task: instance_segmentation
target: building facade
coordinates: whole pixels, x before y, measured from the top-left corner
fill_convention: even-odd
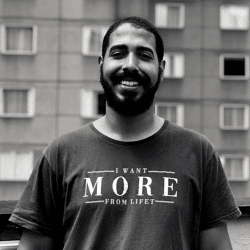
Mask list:
[[[52,0],[37,1],[25,0],[1,0],[0,5],[0,179],[0,200],[15,200],[19,198],[35,163],[48,143],[56,137],[78,128],[99,117],[105,113],[102,88],[99,82],[99,72],[98,59],[103,35],[113,21],[126,16],[140,16],[155,24],[164,39],[166,67],[164,78],[156,95],[155,109],[157,114],[182,126],[200,132],[210,139],[220,155],[233,192],[237,200],[250,196],[249,166],[250,148],[249,116],[250,94],[249,68],[250,40],[249,14],[250,2],[246,0],[183,0],[179,1],[133,0]]]

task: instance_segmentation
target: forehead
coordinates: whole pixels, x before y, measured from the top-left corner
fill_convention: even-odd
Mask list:
[[[143,46],[151,48],[154,52],[156,50],[156,46],[155,37],[152,33],[142,28],[137,28],[128,23],[120,25],[110,36],[109,43],[109,49],[113,46],[120,44],[126,45],[129,46]]]

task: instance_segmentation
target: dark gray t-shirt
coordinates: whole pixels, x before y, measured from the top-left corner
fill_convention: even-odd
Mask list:
[[[76,131],[60,137],[52,142],[45,150],[43,155],[37,164],[22,196],[10,220],[26,228],[57,238],[62,243],[62,249],[111,250],[129,250],[133,249],[140,250],[164,249],[173,250],[191,250],[198,249],[198,240],[200,231],[213,227],[220,223],[238,217],[240,213],[233,198],[218,156],[210,142],[202,135],[177,126],[166,121],[164,125],[155,135],[143,140],[132,142],[122,142],[111,139],[98,132],[91,123]]]

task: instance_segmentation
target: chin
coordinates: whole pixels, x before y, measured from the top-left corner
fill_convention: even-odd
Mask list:
[[[107,103],[109,107],[118,113],[125,116],[134,116],[139,115],[147,111],[151,106],[152,105],[157,88],[151,89],[146,92],[141,96],[136,98],[136,100],[134,96],[127,95],[122,98],[117,96],[113,90],[112,88],[107,87],[107,85],[103,85]]]
[[[150,108],[153,103],[155,94],[158,88],[160,81],[160,77],[158,77],[158,79],[154,86],[150,87],[146,90],[139,96],[135,96],[135,95],[136,94],[127,92],[117,94],[115,88],[113,88],[103,76],[102,71],[101,72],[100,77],[100,81],[105,93],[107,103],[110,108],[116,112],[124,116],[134,116],[139,115],[145,112],[150,109]]]

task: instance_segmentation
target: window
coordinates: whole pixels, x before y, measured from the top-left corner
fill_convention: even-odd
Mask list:
[[[230,30],[247,30],[249,27],[249,8],[248,6],[234,5],[222,5],[220,9],[220,25],[221,29]]]
[[[24,181],[28,180],[33,168],[33,152],[31,151],[15,151],[13,150],[9,151],[5,150],[7,151],[0,151],[0,181]]]
[[[2,44],[1,47],[1,51],[3,54],[16,55],[32,55],[36,53],[37,47],[37,26],[25,25],[11,24],[1,25]]]
[[[184,76],[184,56],[183,54],[173,53],[164,53],[164,59],[166,62],[166,64],[164,73],[164,77],[167,78],[183,78]]]
[[[249,78],[249,56],[247,55],[233,54],[225,54],[220,56],[220,75],[221,79],[228,80],[245,80]]]
[[[101,27],[95,26],[92,27],[88,26],[90,27],[83,27],[83,31],[82,42],[83,40],[82,46],[82,50],[84,55],[99,56],[101,52],[103,38],[108,28],[105,26],[99,26]]]
[[[222,155],[220,156],[222,164],[224,168],[225,173],[229,181],[244,181],[249,180],[249,157],[244,155],[235,155],[230,154],[226,155]]]
[[[247,130],[249,127],[249,106],[244,104],[222,104],[220,107],[220,125],[221,129],[228,130]]]
[[[105,114],[106,108],[106,104],[105,97],[103,91],[93,90],[83,89],[81,92],[81,113],[83,117],[90,118],[96,118],[101,116]]]
[[[35,110],[35,90],[33,89],[16,89],[2,88],[4,89],[0,89],[0,115],[1,117],[12,118],[21,118],[30,117],[34,116]]]
[[[184,126],[184,106],[183,104],[175,103],[162,103],[160,102],[155,104],[155,113],[159,116],[163,118],[180,126]]]
[[[159,28],[179,29],[184,28],[185,13],[185,9],[183,4],[171,3],[156,3],[155,8],[155,26]]]

